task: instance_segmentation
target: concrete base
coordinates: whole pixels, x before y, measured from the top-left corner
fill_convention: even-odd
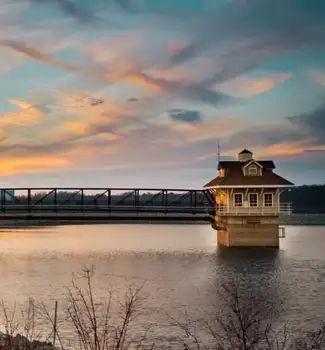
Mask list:
[[[279,228],[278,217],[271,217],[261,216],[257,217],[231,216],[223,216],[219,217],[216,217],[216,224],[219,228],[218,233],[218,244],[228,247],[270,247],[279,248]]]

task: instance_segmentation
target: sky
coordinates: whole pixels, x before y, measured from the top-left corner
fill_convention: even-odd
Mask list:
[[[36,0],[1,0],[0,17],[0,187],[55,186],[173,188],[200,188],[217,175],[217,145],[219,141],[221,158],[230,160],[245,147],[253,151],[255,159],[271,159],[275,161],[278,173],[298,185],[325,183],[325,0]]]

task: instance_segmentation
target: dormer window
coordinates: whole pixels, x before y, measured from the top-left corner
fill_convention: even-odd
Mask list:
[[[253,160],[252,160],[243,167],[243,174],[246,176],[262,176],[262,166],[257,162]]]
[[[254,165],[251,165],[248,169],[249,175],[252,176],[257,176],[258,174],[258,170],[257,166],[253,164]]]

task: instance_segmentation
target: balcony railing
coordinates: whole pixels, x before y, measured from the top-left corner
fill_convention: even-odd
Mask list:
[[[217,205],[216,211],[216,215],[223,216],[231,215],[238,216],[265,216],[292,215],[292,208],[291,203],[281,203],[280,205],[268,207],[236,207],[224,205]]]

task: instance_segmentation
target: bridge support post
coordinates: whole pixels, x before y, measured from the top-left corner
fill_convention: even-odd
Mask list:
[[[111,189],[107,189],[107,206],[109,213],[111,210]]]
[[[137,188],[134,192],[134,205],[137,206],[139,205],[139,197],[140,199],[139,195],[139,191]]]
[[[28,189],[27,192],[27,209],[30,214],[31,211],[31,189]]]
[[[82,189],[80,189],[81,197],[81,210],[83,213],[85,208],[84,207],[84,190]]]
[[[163,206],[165,209],[165,214],[167,214],[168,198],[168,192],[167,190],[163,190],[162,194],[162,198]]]
[[[54,189],[54,212],[57,213],[57,189]]]
[[[1,190],[1,210],[4,214],[5,210],[5,200],[6,192],[5,190]]]

